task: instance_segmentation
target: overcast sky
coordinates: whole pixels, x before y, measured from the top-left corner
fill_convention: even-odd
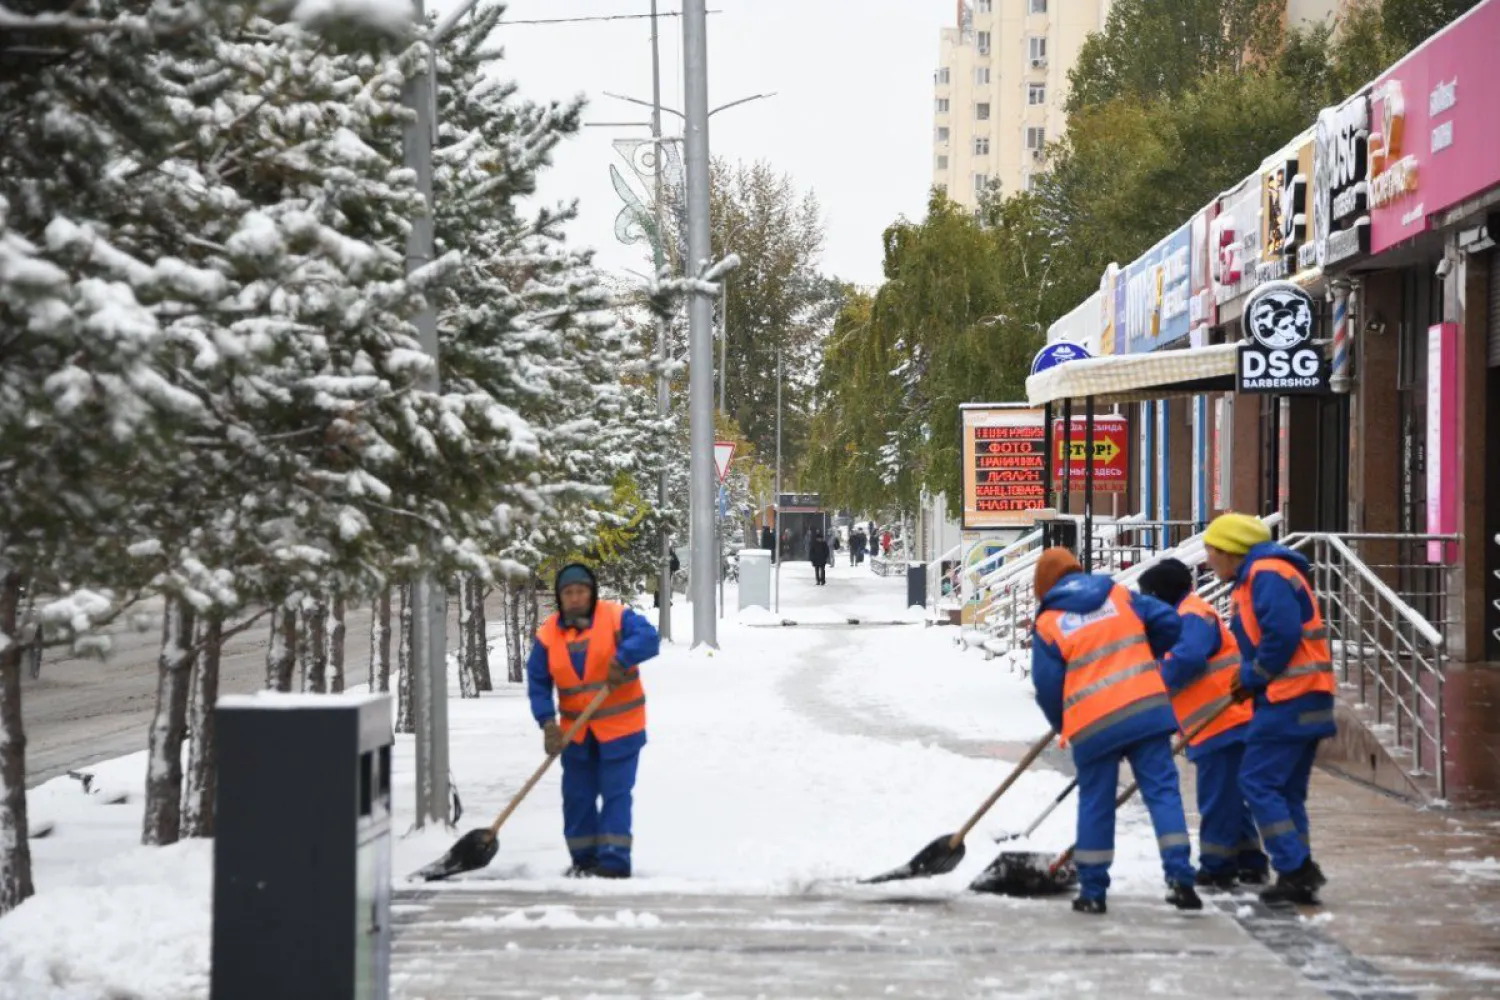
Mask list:
[[[710,119],[711,153],[734,160],[764,159],[819,197],[828,229],[822,270],[865,285],[880,282],[881,231],[899,216],[921,217],[931,176],[932,79],[940,27],[953,17],[954,0],[708,0],[709,16],[709,103],[711,108],[757,93],[777,92],[773,98],[726,110]],[[650,21],[644,19],[589,23],[501,25],[506,71],[518,81],[524,95],[541,100],[586,95],[585,121],[648,121],[649,110],[604,97],[605,90],[649,100],[651,96]],[[579,198],[581,215],[569,234],[572,241],[597,248],[599,264],[610,270],[650,270],[645,245],[625,247],[614,238],[614,218],[623,204],[611,186],[609,164],[625,167],[610,144],[617,138],[650,138],[643,128],[589,128],[561,148],[554,167],[542,174],[540,196],[552,199]],[[648,13],[650,0],[511,0],[505,21]],[[663,105],[682,110],[682,18],[662,17],[660,21]],[[665,114],[664,132],[681,134],[679,120]],[[658,0],[660,12],[680,10],[679,0]],[[454,0],[436,0],[436,10],[452,9]]]

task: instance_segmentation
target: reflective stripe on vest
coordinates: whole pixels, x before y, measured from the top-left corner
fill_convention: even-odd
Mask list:
[[[1064,612],[1054,609],[1043,612],[1037,620],[1037,635],[1057,647],[1066,665],[1063,696],[1063,737],[1074,746],[1128,718],[1170,702],[1146,636],[1144,625],[1132,609],[1130,592],[1116,584],[1101,608],[1089,613]]]
[[[1211,606],[1195,593],[1189,593],[1178,607],[1181,616],[1195,615],[1219,630],[1220,651],[1211,658],[1203,675],[1176,693],[1171,699],[1182,733],[1189,734],[1231,701],[1231,683],[1241,664],[1237,641],[1227,626]],[[1245,701],[1226,709],[1200,733],[1190,739],[1190,745],[1196,746],[1220,734],[1250,721],[1253,714],[1252,703]]]
[[[1294,589],[1307,596],[1313,618],[1303,624],[1298,644],[1284,671],[1273,679],[1257,663],[1251,668],[1258,676],[1269,681],[1265,695],[1270,702],[1283,702],[1311,693],[1333,694],[1336,689],[1327,629],[1318,600],[1306,578],[1292,564],[1273,558],[1256,561],[1232,595],[1236,613],[1250,643],[1258,649],[1263,632],[1254,611],[1252,589],[1255,578],[1262,573],[1274,573],[1291,583]]]
[[[558,692],[559,715],[566,723],[578,719],[598,692],[607,688],[609,668],[615,657],[625,607],[617,603],[601,600],[596,603],[592,625],[585,631],[563,630],[555,614],[538,630],[537,637],[547,651],[550,674]],[[637,667],[625,670],[627,680],[610,694],[586,724],[574,734],[573,742],[581,744],[590,732],[600,741],[607,741],[642,732],[646,725],[645,698]],[[584,677],[580,679],[572,664],[571,652],[583,651],[585,659]]]

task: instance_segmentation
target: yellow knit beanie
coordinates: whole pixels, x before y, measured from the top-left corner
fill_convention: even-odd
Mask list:
[[[1204,544],[1223,552],[1235,555],[1245,555],[1252,546],[1272,540],[1271,531],[1258,516],[1230,512],[1221,515],[1213,520],[1203,535]]]

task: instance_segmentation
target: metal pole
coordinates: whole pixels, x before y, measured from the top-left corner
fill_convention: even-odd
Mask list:
[[[727,278],[723,281],[723,289],[721,301],[719,388],[718,408],[721,415],[726,414],[727,354],[727,321],[729,301],[728,297],[729,285]]]
[[[779,343],[777,348],[776,443],[776,467],[775,474],[773,548],[775,559],[775,612],[779,614],[780,579],[783,556],[780,541],[782,526],[780,519],[780,500],[782,492],[782,353]]]
[[[1093,573],[1093,510],[1095,465],[1094,454],[1095,432],[1095,400],[1093,396],[1088,396],[1085,401],[1086,424],[1085,435],[1085,490],[1084,523],[1085,545],[1084,566],[1085,572]]]
[[[412,653],[416,788],[416,827],[422,828],[429,822],[449,824],[446,641],[446,592],[444,583],[429,572],[422,572],[413,582]],[[404,83],[403,103],[415,116],[403,129],[403,165],[414,173],[427,208],[412,220],[406,244],[405,270],[408,275],[430,263],[434,254],[433,191],[433,149],[436,126],[434,81],[430,70],[416,73]],[[432,393],[440,391],[436,313],[429,299],[414,318],[420,344],[433,363],[419,380],[418,389]],[[414,0],[417,22],[425,21],[424,0]]]
[[[651,33],[653,88],[652,120],[654,192],[653,203],[655,230],[653,242],[653,260],[658,277],[665,265],[663,199],[660,59],[656,0],[651,1]],[[669,532],[663,524],[660,541],[658,631],[662,639],[671,640],[671,602],[672,598],[671,543]],[[658,411],[664,420],[670,414],[670,387],[665,371],[668,358],[667,325],[659,316],[656,321],[658,359],[662,370],[658,377],[657,392]],[[659,481],[659,510],[666,510],[669,498],[669,474],[664,468]]]
[[[694,625],[693,647],[704,644],[717,649],[714,580],[716,575],[714,546],[716,514],[713,451],[713,331],[712,302],[708,295],[696,290],[689,300],[689,377],[691,565],[690,572]],[[711,261],[706,5],[704,0],[686,0],[682,6],[684,47],[685,145],[688,229],[687,275],[696,277]]]
[[[1053,503],[1053,480],[1055,469],[1053,454],[1054,450],[1054,404],[1050,400],[1044,406],[1044,461],[1043,508],[1051,508]],[[1043,547],[1049,547],[1052,541],[1051,520],[1044,520],[1041,526]]]

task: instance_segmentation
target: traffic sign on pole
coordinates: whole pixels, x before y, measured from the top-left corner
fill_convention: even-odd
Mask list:
[[[736,442],[715,442],[714,451],[714,457],[720,483],[724,483],[731,461],[736,449]]]

